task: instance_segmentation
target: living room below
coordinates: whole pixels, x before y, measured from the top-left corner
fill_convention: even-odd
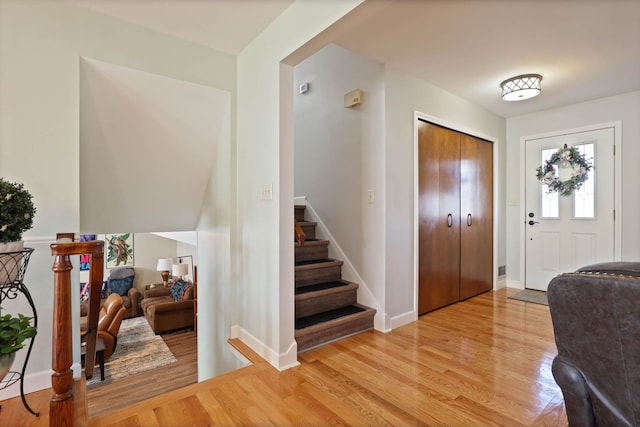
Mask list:
[[[197,381],[197,334],[195,330],[195,304],[194,267],[197,263],[195,232],[187,233],[165,234],[161,236],[149,233],[97,234],[81,235],[80,240],[97,240],[105,242],[105,268],[100,303],[97,343],[96,363],[92,378],[86,383],[90,392],[115,383],[135,381],[135,377],[159,369],[170,369],[171,365],[184,362],[178,359],[187,356],[189,368],[179,386]],[[88,310],[87,279],[90,259],[80,258],[80,328],[86,330],[86,317]],[[167,274],[168,281],[167,286],[163,283],[165,268],[172,269],[172,263],[175,268]],[[178,350],[172,349],[166,341],[177,343]],[[167,340],[164,335],[174,337]],[[168,389],[163,383],[162,389]]]

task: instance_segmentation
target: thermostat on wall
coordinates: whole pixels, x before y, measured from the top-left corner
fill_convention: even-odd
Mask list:
[[[362,95],[361,90],[354,90],[344,95],[344,105],[347,109],[348,108],[355,106],[361,103]]]

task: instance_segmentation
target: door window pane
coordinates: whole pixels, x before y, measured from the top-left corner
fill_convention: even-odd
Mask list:
[[[559,201],[557,192],[548,193],[548,186],[544,184],[541,187],[541,218],[559,218]],[[545,149],[541,151],[541,164],[545,164],[557,150],[555,149]],[[555,173],[557,174],[557,169]]]
[[[595,148],[593,143],[576,145],[577,150],[592,164],[593,168],[589,171],[587,180],[585,181],[580,189],[574,192],[574,218],[587,219],[595,219],[595,179],[594,172],[595,168],[594,153]]]

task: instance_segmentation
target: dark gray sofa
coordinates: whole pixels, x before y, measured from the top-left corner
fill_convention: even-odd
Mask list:
[[[640,262],[613,262],[586,266],[573,273],[562,274],[551,281],[547,293],[558,353],[552,364],[553,376],[563,392],[569,425],[574,426],[640,426]]]

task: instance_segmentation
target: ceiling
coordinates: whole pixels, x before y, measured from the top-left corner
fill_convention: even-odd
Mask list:
[[[116,18],[162,32],[230,54],[237,54],[295,0],[66,0],[72,3]]]
[[[510,117],[640,89],[640,0],[368,0],[322,34],[322,43],[332,42],[371,59],[400,69],[504,117]],[[98,11],[232,54],[238,53],[293,1],[283,0],[69,0]],[[526,73],[543,74],[542,95],[526,101],[506,102],[501,100],[499,83],[507,78]],[[311,1],[339,1],[335,0],[306,0]]]

